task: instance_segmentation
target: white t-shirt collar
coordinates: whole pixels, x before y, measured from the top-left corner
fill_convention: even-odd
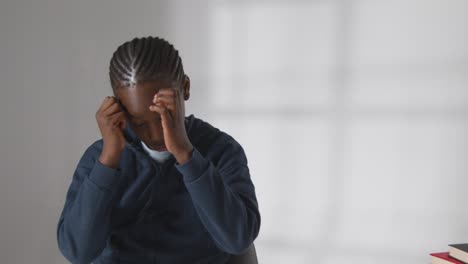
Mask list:
[[[146,153],[148,153],[151,157],[153,159],[159,163],[161,163],[171,156],[172,154],[168,151],[158,151],[150,149],[143,141],[141,141],[143,148],[144,149]]]

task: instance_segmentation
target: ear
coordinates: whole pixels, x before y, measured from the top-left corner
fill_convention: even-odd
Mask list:
[[[190,78],[186,75],[185,74],[184,79],[182,85],[184,100],[187,101],[190,97]]]

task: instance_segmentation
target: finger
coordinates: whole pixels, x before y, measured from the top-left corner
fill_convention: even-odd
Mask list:
[[[160,114],[162,125],[168,127],[173,127],[173,120],[168,109],[166,107],[158,105],[152,105],[148,108],[150,108],[150,110],[156,112]]]
[[[121,125],[121,123],[126,121],[125,113],[121,112],[117,112],[110,116],[109,115],[109,119],[113,126]]]
[[[163,114],[167,114],[167,109],[163,104],[162,106],[159,102],[157,105],[151,105],[149,106],[149,110],[155,112],[159,113],[162,117]]]
[[[175,110],[176,108],[176,104],[175,99],[167,98],[158,97],[155,101],[154,104],[157,105],[159,104],[160,105],[164,107],[164,106],[168,108],[170,109],[168,110]]]
[[[110,96],[106,96],[103,100],[101,104],[100,105],[99,109],[98,109],[99,111],[103,109],[108,106],[110,102],[109,101]]]
[[[177,109],[175,107],[175,103],[173,102],[168,102],[170,103],[165,102],[162,100],[158,100],[155,104],[150,106],[150,111],[157,112],[157,108],[155,108],[156,110],[152,110],[151,106],[155,106],[161,108],[161,109],[165,109],[170,113],[168,113],[172,118],[176,115],[174,115],[177,111]]]
[[[162,103],[162,106],[166,106],[170,111],[173,118],[173,120],[177,120],[174,118],[177,118],[179,110],[177,107],[178,93],[178,89],[172,88],[165,88],[163,89],[158,91],[158,93],[154,95],[153,102],[155,104]]]
[[[165,97],[174,98],[175,93],[176,89],[172,88],[164,88],[160,90],[153,96],[153,103],[155,99],[156,101],[156,97]]]
[[[111,115],[117,112],[121,112],[123,110],[119,107],[121,106],[117,103],[115,101],[113,104],[103,111],[103,115],[107,116],[110,115]]]
[[[107,96],[101,108],[102,113],[103,112],[108,108],[116,101],[115,97],[109,96]]]
[[[179,117],[181,113],[182,109],[180,107],[180,92],[177,88],[175,91],[174,104],[175,110],[173,115],[175,120],[179,120]]]
[[[176,97],[176,93],[174,92],[167,93],[169,92],[165,93],[158,93],[154,95],[153,100],[153,102],[154,104],[157,99],[158,98],[163,98],[174,99]]]
[[[175,92],[176,88],[172,87],[165,87],[167,88],[163,88],[159,90],[158,90],[157,94],[175,94]]]

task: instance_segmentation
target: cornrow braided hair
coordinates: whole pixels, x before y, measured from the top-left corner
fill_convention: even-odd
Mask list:
[[[111,59],[109,69],[109,74],[111,85],[114,90],[118,87],[123,87],[136,85],[139,81],[150,81],[165,78],[171,81],[180,81],[185,75],[181,59],[178,52],[173,45],[164,39],[157,37],[145,37],[143,38],[135,38],[120,45],[114,53]]]

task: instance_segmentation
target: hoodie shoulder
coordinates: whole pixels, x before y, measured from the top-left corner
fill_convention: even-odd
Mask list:
[[[96,140],[91,144],[87,147],[79,161],[79,165],[91,166],[99,157],[101,153],[103,146],[103,140],[101,139],[97,139],[99,140]]]
[[[192,144],[203,154],[212,158],[215,164],[218,160],[238,158],[241,163],[247,164],[247,161],[243,147],[232,136],[207,122],[192,115],[188,117],[189,130],[189,138]]]
[[[190,140],[192,144],[197,145],[205,145],[206,142],[213,141],[223,133],[217,128],[213,126],[209,123],[191,114],[191,115],[187,117],[187,133]]]

